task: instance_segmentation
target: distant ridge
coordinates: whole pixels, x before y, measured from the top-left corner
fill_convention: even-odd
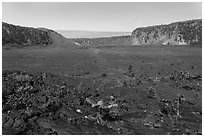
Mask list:
[[[131,45],[135,46],[140,45],[157,46],[162,45],[185,45],[202,46],[202,19],[194,19],[196,20],[191,20],[176,22],[170,24],[164,25],[160,25],[136,28],[131,34],[132,35],[123,35],[106,37],[92,38],[75,38],[71,39],[74,43],[81,46],[85,45],[92,46],[124,46]]]
[[[121,36],[131,35],[131,32],[114,32],[98,31],[89,31],[73,30],[56,30],[56,32],[60,33],[62,35],[67,38],[97,38],[106,37]]]
[[[195,20],[191,20],[176,22],[170,24],[164,25],[160,25],[144,27],[136,28],[132,33],[128,32],[106,32],[84,31],[76,31],[58,30],[57,32],[49,29],[43,28],[35,28],[18,26],[2,22],[2,46],[20,46],[18,47],[26,46],[68,46],[72,47],[81,46],[112,46],[143,45],[155,46],[160,45],[195,45],[202,46],[202,19],[197,19]]]

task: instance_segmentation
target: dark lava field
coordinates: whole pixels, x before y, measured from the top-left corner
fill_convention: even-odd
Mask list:
[[[2,54],[2,132],[5,136],[9,134],[28,135],[116,135],[120,134],[125,135],[202,135],[202,48],[198,47],[170,46],[159,46],[157,47],[126,47],[86,48],[70,49],[66,47],[62,48],[41,48],[3,49]]]

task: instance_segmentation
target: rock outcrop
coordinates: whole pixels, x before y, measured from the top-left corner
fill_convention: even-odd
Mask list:
[[[13,47],[14,46],[18,47],[33,46],[66,46],[75,45],[63,36],[60,34],[52,30],[44,28],[35,28],[18,26],[2,22],[2,45],[5,47],[9,46]]]
[[[127,35],[128,36],[117,36],[113,37],[95,38],[82,38],[68,39],[63,36],[55,31],[43,28],[34,28],[17,26],[9,24],[2,22],[2,45],[6,47],[9,45],[14,46],[48,46],[52,45],[57,46],[83,46],[87,45],[92,46],[114,46],[137,45],[202,45],[202,19],[198,19],[196,20],[191,20],[179,22],[172,23],[167,25],[161,25],[145,27],[137,28],[132,32],[131,36]]]
[[[191,20],[180,22],[170,23],[172,24],[166,25],[161,25],[153,26],[138,28],[133,31],[131,35],[132,39],[132,45],[190,45],[197,44],[201,45],[202,43],[202,19],[199,19],[195,20]]]
[[[17,26],[10,24],[4,23],[3,21],[2,26],[2,44],[3,46],[7,44],[19,45],[23,46],[40,45],[48,45],[52,44],[52,40],[49,35],[49,31],[45,30],[38,29],[25,27]]]

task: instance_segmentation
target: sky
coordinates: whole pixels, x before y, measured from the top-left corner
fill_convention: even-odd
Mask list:
[[[174,22],[195,19],[202,19],[202,2],[194,2],[174,2],[170,3],[166,2],[162,3],[156,2],[152,3],[148,2],[141,3],[137,2],[111,2],[98,3],[84,2],[86,3],[79,2],[75,3],[67,2],[33,2],[35,3],[29,2],[2,2],[2,21],[12,24],[30,27],[43,27],[55,30],[78,30],[101,31],[122,31],[131,32],[136,28],[154,25],[167,24]]]

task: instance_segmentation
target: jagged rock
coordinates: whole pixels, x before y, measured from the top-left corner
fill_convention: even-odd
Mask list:
[[[180,129],[184,135],[186,129],[179,126],[175,128],[175,124],[174,124],[176,112],[175,108],[177,108],[172,100],[163,99],[157,98],[157,100],[148,99],[146,95],[142,97],[142,100],[135,99],[135,104],[129,102],[130,97],[126,98],[122,98],[118,95],[112,94],[112,93],[95,99],[95,90],[84,87],[78,83],[74,86],[70,83],[64,84],[69,80],[65,77],[52,75],[47,73],[31,74],[24,72],[15,72],[3,71],[3,85],[7,85],[2,90],[3,94],[2,103],[2,120],[3,134],[97,134],[106,134],[107,132],[113,134],[138,134],[135,132],[138,128],[148,130],[163,130],[167,128],[173,134],[174,130]],[[203,131],[197,131],[201,126],[196,121],[191,123],[184,121],[188,126],[187,128],[192,129],[190,134],[201,134]],[[29,92],[34,89],[25,89],[26,86],[30,86],[31,82],[24,78],[25,75],[32,77],[31,81],[34,81],[33,88],[38,88],[38,92]],[[202,117],[202,111],[196,109],[188,112],[193,112],[189,115],[197,119]],[[158,105],[154,111],[151,107],[146,101],[152,101]],[[181,94],[180,100],[185,105],[189,106],[187,101]],[[156,93],[156,90],[150,87],[149,89],[149,93]],[[15,77],[19,75],[23,77],[19,82]],[[183,109],[179,112],[184,115]],[[129,109],[124,110],[125,106]],[[183,120],[178,122],[182,124]],[[13,92],[9,92],[9,90],[13,90]],[[97,94],[101,94],[98,90]],[[134,107],[138,107],[138,109],[134,109]],[[129,120],[134,118],[136,120]],[[4,94],[8,92],[10,94]]]
[[[161,25],[153,26],[138,28],[133,31],[131,36],[132,38],[133,45],[183,45],[198,44],[202,44],[202,20],[200,19],[196,19],[198,20],[190,20],[181,22],[177,22],[166,25]]]

